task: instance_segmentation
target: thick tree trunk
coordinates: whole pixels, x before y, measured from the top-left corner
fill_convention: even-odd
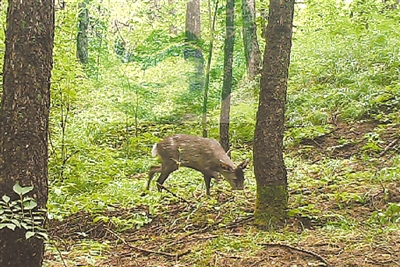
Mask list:
[[[232,76],[233,56],[235,33],[234,21],[235,7],[235,0],[227,0],[226,11],[226,34],[224,52],[224,69],[223,84],[221,96],[221,103],[220,126],[220,142],[225,151],[229,151],[230,148],[229,133],[231,95],[232,87]]]
[[[85,65],[88,63],[88,38],[87,31],[89,23],[89,12],[87,7],[88,3],[88,0],[85,0],[79,4],[78,24],[77,45],[77,56],[81,63]]]
[[[274,227],[286,217],[286,212],[288,199],[287,182],[287,174],[283,157],[284,118],[287,87],[288,72],[292,40],[292,30],[294,7],[295,0],[270,0],[268,25],[267,30],[267,44],[264,56],[259,104],[258,108],[254,144],[254,168],[257,185],[257,197],[255,211],[255,224],[261,227],[269,228]]]
[[[242,0],[242,6],[243,28],[243,34],[244,50],[247,66],[247,70],[250,81],[251,80],[260,73],[261,69],[261,54],[257,39],[257,30],[255,20],[255,0]]]
[[[45,208],[47,201],[48,126],[50,99],[50,81],[52,66],[52,55],[54,35],[54,4],[52,0],[30,1],[10,0],[8,5],[6,37],[6,47],[3,74],[3,94],[0,119],[0,196],[7,195],[13,199],[18,197],[13,191],[13,187],[17,181],[23,186],[35,186],[30,194],[36,201],[39,208]],[[43,241],[34,237],[25,240],[25,230],[18,229],[14,231],[4,228],[0,230],[0,266],[41,266],[44,248]]]

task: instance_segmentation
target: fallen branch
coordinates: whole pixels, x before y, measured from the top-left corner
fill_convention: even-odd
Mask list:
[[[284,244],[274,243],[263,243],[259,245],[273,247],[277,247],[288,248],[292,250],[304,253],[312,256],[316,258],[320,261],[326,265],[324,266],[329,266],[328,262],[321,256],[314,252],[299,248]]]
[[[177,195],[171,191],[163,185],[159,183],[157,183],[158,186],[165,190],[172,195],[177,198],[191,205],[191,203],[185,199]]]
[[[394,140],[390,143],[389,142],[389,146],[388,144],[384,149],[379,155],[381,157],[392,147],[398,142],[400,138],[398,138]]]
[[[184,252],[176,254],[168,253],[160,251],[156,251],[147,249],[140,248],[132,245],[128,243],[121,237],[110,229],[106,228],[106,230],[117,238],[124,244],[129,247],[135,250],[143,253],[152,254],[156,254],[174,258],[177,259],[178,259],[181,257],[190,253],[190,250],[188,250]]]

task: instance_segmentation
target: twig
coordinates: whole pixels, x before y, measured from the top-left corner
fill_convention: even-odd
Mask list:
[[[184,238],[192,235],[206,232],[208,229],[213,228],[219,224],[225,219],[223,218],[222,218],[218,220],[212,224],[209,225],[197,230],[187,234],[187,235],[184,236]]]
[[[246,259],[246,257],[244,257],[236,255],[227,254],[222,252],[217,251],[214,253],[216,253],[224,257],[234,259]]]
[[[259,262],[262,261],[263,259],[259,260],[261,259],[258,257],[251,257],[251,256],[249,257],[237,255],[233,255],[217,251],[215,253],[227,258],[243,260],[247,260],[251,259],[257,261],[255,262]]]
[[[227,225],[222,227],[219,228],[222,228],[231,229],[237,227],[239,223],[248,222],[246,221],[251,221],[255,218],[253,217],[255,216],[251,215],[246,217],[236,220],[238,221],[234,221]]]
[[[398,138],[394,140],[390,143],[389,142],[389,146],[388,144],[384,149],[379,155],[381,157],[392,147],[398,142],[400,138]]]
[[[64,267],[68,267],[68,266],[64,260],[64,259],[61,252],[59,248],[54,241],[50,240],[49,241],[56,249],[60,257]]]
[[[323,146],[316,141],[315,139],[311,139],[319,148],[323,149]]]
[[[144,253],[153,254],[157,254],[178,259],[183,256],[190,253],[190,250],[188,250],[184,252],[176,254],[166,253],[166,252],[150,250],[137,247],[132,245],[128,243],[121,237],[110,229],[106,228],[106,230],[119,239],[122,243],[135,250]]]
[[[174,242],[169,243],[169,245],[172,245],[181,243],[185,242],[183,241],[186,237],[187,238],[196,234],[204,233],[205,232],[209,229],[214,227],[223,221],[223,218],[219,220],[210,225],[204,227],[195,231],[191,232],[188,233],[180,237],[173,241]]]
[[[315,253],[314,252],[299,248],[284,244],[274,243],[263,243],[259,245],[265,246],[276,247],[290,248],[289,249],[297,251],[313,256],[322,262],[327,266],[329,266],[328,262],[321,256]]]
[[[159,183],[157,183],[158,186],[165,190],[169,193],[173,195],[175,197],[183,201],[188,204],[192,204],[190,202],[183,198],[170,191],[170,190],[163,185]]]

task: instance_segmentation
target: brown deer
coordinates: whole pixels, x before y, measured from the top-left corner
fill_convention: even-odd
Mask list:
[[[220,173],[229,183],[234,190],[243,190],[244,186],[244,174],[243,170],[247,167],[249,160],[245,160],[236,167],[217,140],[184,134],[178,134],[166,138],[153,146],[152,155],[160,157],[162,164],[159,166],[154,166],[150,167],[148,183],[147,184],[147,190],[149,190],[151,180],[157,171],[161,173],[157,181],[158,191],[161,191],[163,184],[168,177],[170,173],[176,170],[181,166],[195,169],[203,174],[206,187],[206,193],[210,196],[210,186],[211,178],[217,178]]]

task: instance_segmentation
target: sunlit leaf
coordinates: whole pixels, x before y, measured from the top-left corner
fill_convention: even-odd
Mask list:
[[[14,192],[15,192],[20,195],[24,195],[29,192],[33,190],[33,186],[24,187],[20,186],[21,185],[17,182],[13,187]]]
[[[27,231],[25,234],[26,239],[28,239],[36,234],[34,233],[36,232]]]
[[[10,197],[6,195],[5,194],[2,198],[5,203],[8,203],[10,201]]]
[[[11,223],[5,223],[5,225],[4,223],[5,227],[9,228],[9,229],[14,231],[16,227],[16,225]],[[2,228],[0,224],[0,229],[3,228],[3,226]]]
[[[24,202],[24,208],[28,210],[31,210],[35,208],[36,206],[37,208],[37,204],[36,201],[32,200],[28,200],[30,201]]]

